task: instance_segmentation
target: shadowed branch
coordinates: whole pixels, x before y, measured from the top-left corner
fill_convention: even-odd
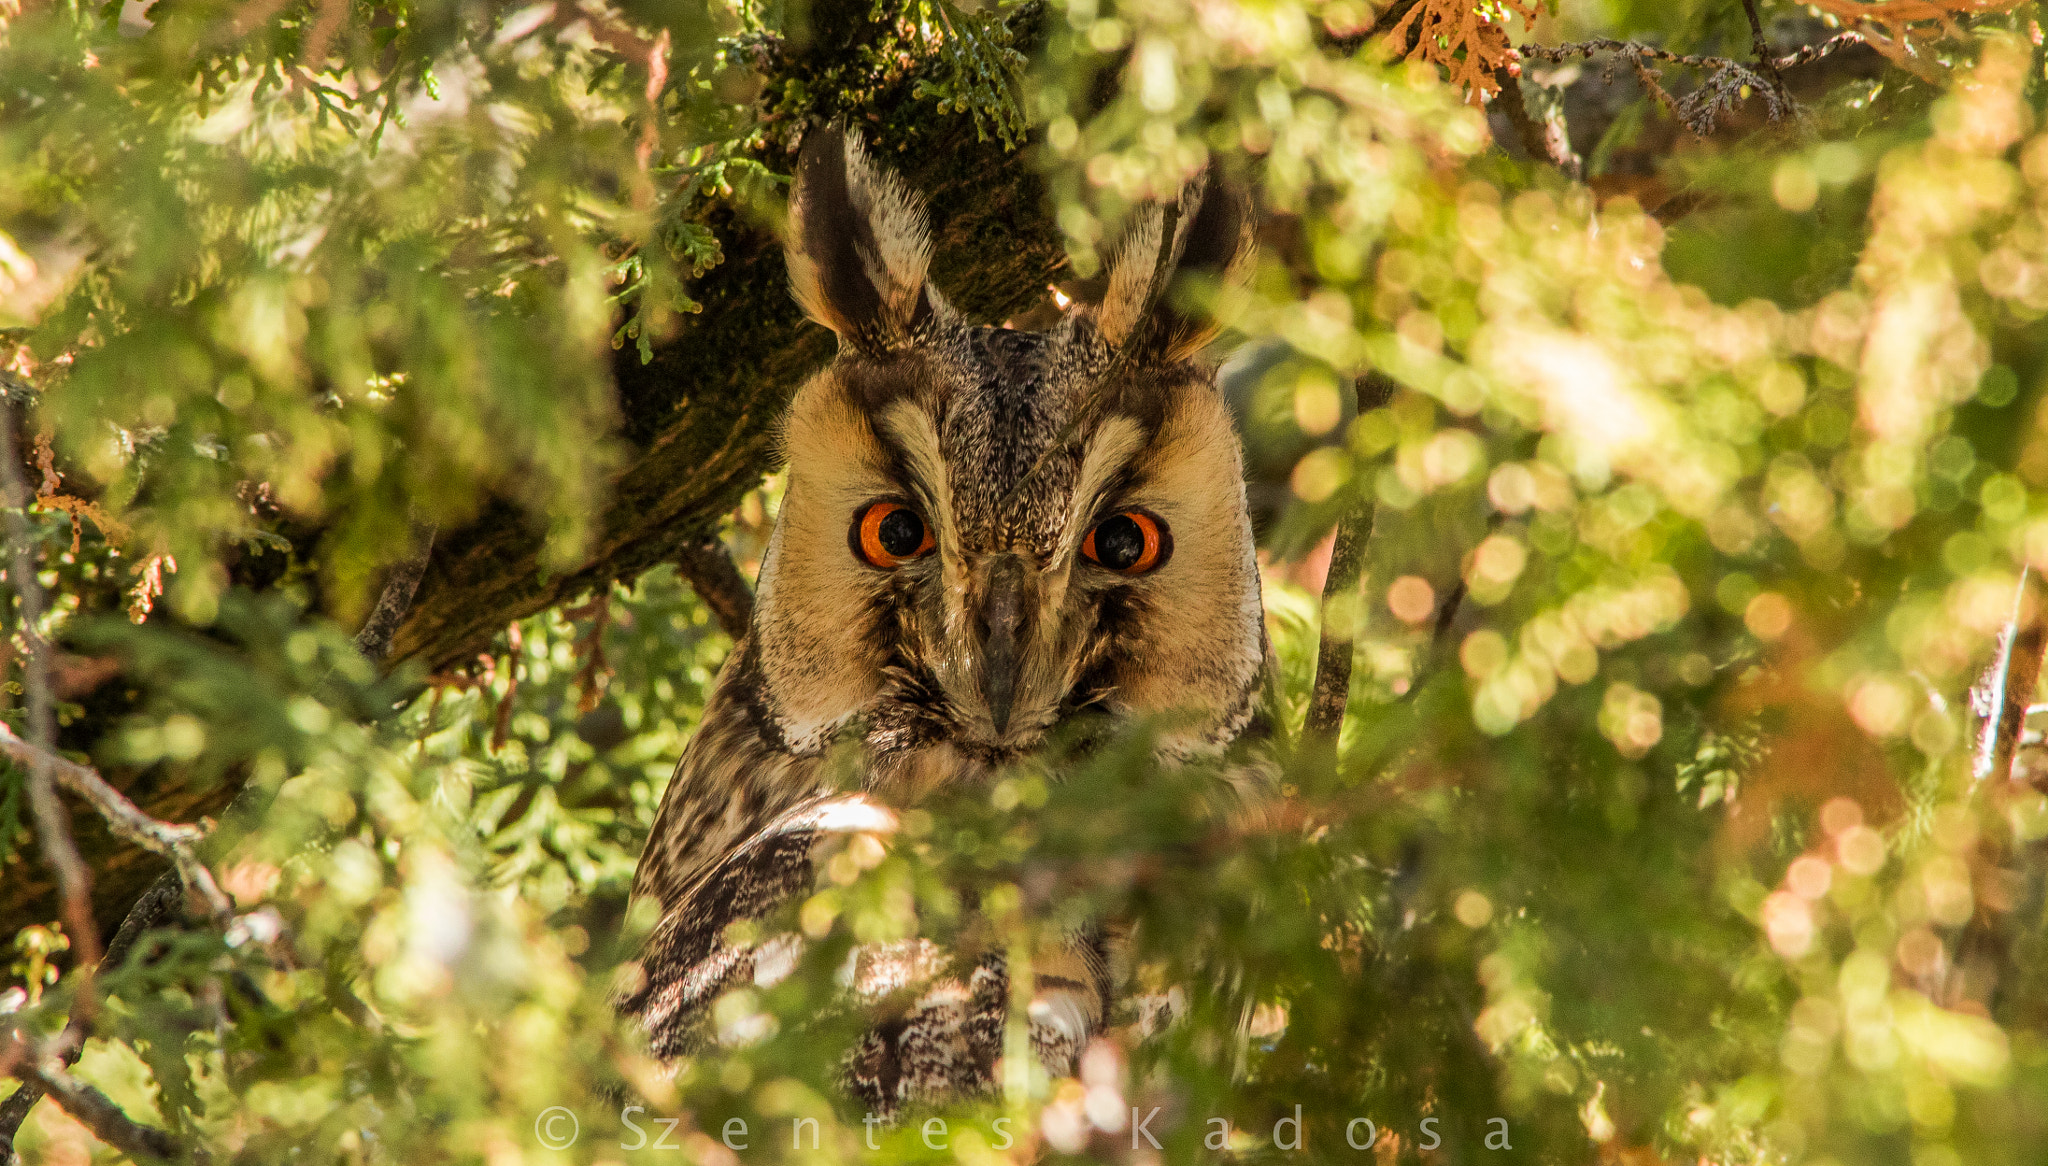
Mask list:
[[[6,533],[11,553],[7,563],[8,579],[19,601],[21,638],[25,646],[23,680],[27,701],[27,730],[35,744],[13,758],[28,772],[28,795],[42,852],[58,881],[66,926],[71,930],[85,978],[76,1005],[90,1017],[94,1004],[90,983],[91,969],[98,961],[99,941],[91,910],[92,874],[81,856],[71,832],[68,814],[56,795],[53,777],[55,726],[49,671],[49,649],[41,624],[46,605],[37,572],[38,548],[26,516],[32,497],[25,484],[15,436],[15,410],[12,398],[0,393],[0,491],[4,491]],[[10,729],[0,728],[10,740],[20,741]]]
[[[432,552],[437,526],[429,522],[414,522],[413,527],[415,552],[393,565],[375,604],[355,638],[356,649],[367,659],[382,664],[389,651],[391,641],[409,611]]]
[[[1358,618],[1357,595],[1373,525],[1374,507],[1369,491],[1361,487],[1339,519],[1322,597],[1322,619],[1315,678],[1304,726],[1304,733],[1336,738],[1348,701]],[[1354,382],[1359,416],[1386,405],[1391,399],[1397,383],[1376,369],[1359,376]]]
[[[177,871],[169,871],[159,878],[134,905],[109,944],[100,964],[101,969],[117,968],[125,962],[142,933],[173,924],[182,915],[184,891]],[[0,1103],[0,1166],[15,1166],[17,1160],[13,1153],[14,1139],[35,1105],[46,1094],[40,1079],[30,1079]],[[55,1046],[44,1049],[67,1068],[78,1060],[88,1033],[85,1016],[75,1011]],[[0,1076],[8,1076],[10,1061],[0,1057]],[[26,1054],[25,1046],[17,1046],[17,1056]]]
[[[745,635],[750,627],[753,601],[752,591],[739,571],[723,541],[714,536],[683,546],[677,556],[677,568],[699,597],[712,611],[722,630],[735,642]]]

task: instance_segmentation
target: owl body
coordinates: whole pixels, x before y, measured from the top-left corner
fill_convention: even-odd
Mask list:
[[[1235,429],[1208,367],[1195,359],[1214,327],[1179,310],[1160,277],[1178,272],[1224,281],[1241,276],[1254,250],[1244,201],[1196,180],[1170,216],[1152,207],[1113,258],[1102,303],[1076,306],[1047,332],[1012,331],[963,321],[924,279],[930,250],[921,207],[850,135],[814,130],[799,161],[786,246],[794,292],[808,314],[840,335],[839,355],[795,395],[783,424],[788,488],[762,566],[752,626],[723,671],[663,803],[636,877],[635,893],[659,900],[663,916],[642,958],[643,981],[621,1006],[644,1021],[657,1055],[681,1056],[704,1039],[705,1008],[722,988],[761,976],[768,956],[722,939],[731,921],[761,917],[812,885],[811,848],[827,833],[889,833],[893,811],[940,787],[979,782],[1076,716],[1174,714],[1158,747],[1170,757],[1219,750],[1253,717],[1266,653],[1259,583]],[[856,1087],[880,1107],[989,1084],[1009,993],[999,958],[935,975],[929,951],[863,953],[862,993],[923,984],[915,1005],[877,1027],[852,1059]],[[1108,1009],[1101,943],[1080,936],[1034,963],[1033,1039],[1049,1068],[1061,1073]],[[839,791],[826,752],[849,738],[860,744],[860,792]]]

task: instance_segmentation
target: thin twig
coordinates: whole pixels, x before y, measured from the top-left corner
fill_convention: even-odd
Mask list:
[[[1304,734],[1319,734],[1333,741],[1339,733],[1348,701],[1358,618],[1356,600],[1374,520],[1374,506],[1368,486],[1361,486],[1339,519],[1322,596],[1322,618],[1315,678],[1304,726]],[[1397,383],[1380,371],[1373,370],[1359,376],[1354,385],[1359,417],[1386,405],[1391,399]]]
[[[1783,70],[1815,62],[1852,45],[1868,45],[1868,38],[1855,31],[1841,33],[1823,42],[1799,47],[1789,54],[1773,56],[1762,36],[1761,25],[1751,7],[1753,45],[1758,57],[1753,63],[1716,55],[1680,54],[1643,42],[1598,38],[1555,45],[1518,45],[1516,55],[1523,59],[1559,63],[1575,57],[1589,60],[1597,53],[1613,53],[1627,60],[1651,92],[1692,132],[1703,137],[1716,129],[1722,116],[1737,107],[1747,90],[1763,97],[1770,121],[1782,121],[1797,115],[1798,109],[1783,78]],[[1653,81],[1645,62],[1652,61],[1711,71],[1706,80],[1682,98],[1673,98]]]
[[[714,536],[682,546],[677,556],[677,569],[711,611],[722,629],[734,642],[746,635],[751,625],[753,594],[723,541]]]
[[[1741,0],[1752,34],[1752,47],[1756,65],[1768,80],[1777,102],[1789,109],[1794,105],[1791,96],[1766,38],[1755,0]]]
[[[164,822],[147,815],[94,770],[23,739],[0,722],[0,752],[21,764],[49,775],[93,805],[117,837],[172,860],[183,882],[204,900],[209,910],[223,925],[232,920],[232,906],[196,853],[194,847],[207,833],[200,827]],[[95,963],[98,955],[96,943],[93,952]]]
[[[1630,56],[1628,60],[1640,84],[1657,102],[1664,109],[1675,118],[1680,116],[1677,100],[1663,87],[1658,73],[1640,56]]]
[[[183,885],[175,870],[166,872],[144,892],[125,917],[100,962],[100,970],[119,969],[141,935],[177,918],[183,899]],[[39,1080],[25,1080],[17,1090],[0,1103],[0,1166],[15,1166],[14,1141],[34,1106],[46,1093]],[[85,1016],[74,1010],[56,1047],[46,1047],[46,1053],[55,1055],[66,1068],[75,1063],[83,1051],[85,1040],[90,1034]],[[0,1057],[0,1076],[7,1076],[11,1061]]]
[[[1559,63],[1574,57],[1589,59],[1597,52],[1611,52],[1621,55],[1642,57],[1687,67],[1718,70],[1732,66],[1747,67],[1745,63],[1723,56],[1696,54],[1680,54],[1640,41],[1625,41],[1602,37],[1554,45],[1520,45],[1515,50],[1521,58]],[[1779,70],[1813,62],[1851,45],[1868,43],[1860,33],[1846,31],[1826,41],[1802,47],[1787,55],[1773,59],[1770,63]]]
[[[58,1061],[23,1032],[14,1029],[12,1036],[14,1063],[10,1070],[13,1075],[48,1094],[67,1114],[87,1127],[100,1141],[130,1157],[146,1161],[174,1161],[188,1154],[176,1139],[162,1129],[137,1124],[101,1091],[70,1076]],[[195,1149],[189,1152],[189,1160],[206,1161],[206,1154]]]
[[[1801,46],[1789,54],[1775,59],[1771,64],[1779,71],[1805,65],[1824,58],[1842,49],[1857,45],[1870,45],[1869,39],[1861,33],[1853,30],[1840,33],[1826,41]]]
[[[1449,634],[1458,615],[1468,590],[1465,580],[1460,578],[1450,589],[1438,609],[1432,631],[1432,656],[1438,653]]]
[[[25,645],[24,685],[28,699],[27,730],[38,746],[34,757],[18,758],[28,770],[30,800],[44,857],[58,879],[66,921],[78,950],[78,963],[85,978],[78,996],[80,1007],[91,1010],[90,974],[99,956],[99,938],[91,910],[91,874],[76,848],[65,808],[56,796],[50,766],[42,759],[54,757],[55,726],[49,676],[49,649],[40,626],[46,605],[37,574],[37,548],[25,514],[32,498],[24,483],[15,434],[15,412],[12,401],[0,396],[0,490],[4,490],[4,511],[11,556],[7,573],[20,603],[22,637]]]
[[[393,565],[376,602],[355,639],[356,648],[365,658],[381,664],[388,653],[391,641],[410,608],[428,563],[437,530],[434,523],[415,521],[413,525],[413,540],[417,547],[415,552]]]

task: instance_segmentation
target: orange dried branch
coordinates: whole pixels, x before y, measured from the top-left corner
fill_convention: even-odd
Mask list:
[[[164,575],[166,571],[176,573],[177,561],[167,553],[151,554],[132,569],[139,578],[130,590],[129,616],[133,623],[143,623],[153,609],[155,600],[164,593]]]
[[[586,604],[563,614],[571,620],[592,618],[591,626],[574,644],[575,655],[584,661],[574,681],[580,690],[578,713],[588,713],[596,707],[610,678],[611,670],[603,645],[603,637],[611,622],[611,591],[607,589]]]
[[[1935,23],[1945,33],[1957,32],[1957,19],[2005,13],[2018,6],[2019,0],[1813,0],[1813,7],[1850,27],[1865,26],[1867,43],[1899,67],[1919,75],[1927,75],[1930,65],[1915,48],[1915,40],[1928,38],[1934,31],[1919,26]],[[1884,36],[1869,30],[1882,28]]]
[[[35,440],[35,459],[42,479],[37,488],[36,503],[44,508],[63,511],[71,518],[73,535],[71,550],[74,555],[81,549],[82,519],[92,521],[107,541],[117,544],[125,542],[130,536],[130,527],[107,514],[99,504],[62,493],[62,474],[56,469],[54,451],[48,434],[39,434]]]
[[[1439,66],[1452,83],[1464,87],[1469,100],[1479,101],[1499,91],[1494,71],[1512,65],[1516,59],[1505,28],[1506,17],[1515,13],[1530,21],[1540,12],[1540,0],[1501,0],[1498,4],[1459,0],[1421,0],[1386,34],[1400,45],[1413,36],[1414,46],[1406,56]]]

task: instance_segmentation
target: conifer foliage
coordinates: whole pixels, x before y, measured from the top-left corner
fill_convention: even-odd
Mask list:
[[[277,1162],[1328,1161],[2018,1166],[2048,1157],[2048,769],[2038,708],[2048,627],[2048,69],[2037,5],[2000,0],[1615,1],[1103,0],[543,0],[0,0],[0,668],[0,1160]],[[1236,814],[1226,761],[1161,764],[1147,723],[1054,746],[991,782],[902,807],[897,834],[826,848],[815,889],[773,923],[805,940],[789,975],[723,997],[715,1051],[658,1065],[609,1004],[650,922],[626,895],[660,793],[732,643],[779,499],[771,421],[825,338],[798,325],[772,238],[803,133],[842,119],[932,198],[941,289],[971,311],[1029,327],[1090,286],[1128,214],[1213,165],[1256,196],[1264,248],[1247,290],[1190,289],[1226,321],[1224,386],[1242,423],[1280,693],[1267,812]],[[841,1056],[868,1023],[837,977],[854,945],[915,937],[1008,953],[1020,995],[1041,938],[1107,919],[1129,930],[1131,993],[1072,1079],[1047,1080],[1014,1024],[996,1091],[883,1125],[836,1088]]]

